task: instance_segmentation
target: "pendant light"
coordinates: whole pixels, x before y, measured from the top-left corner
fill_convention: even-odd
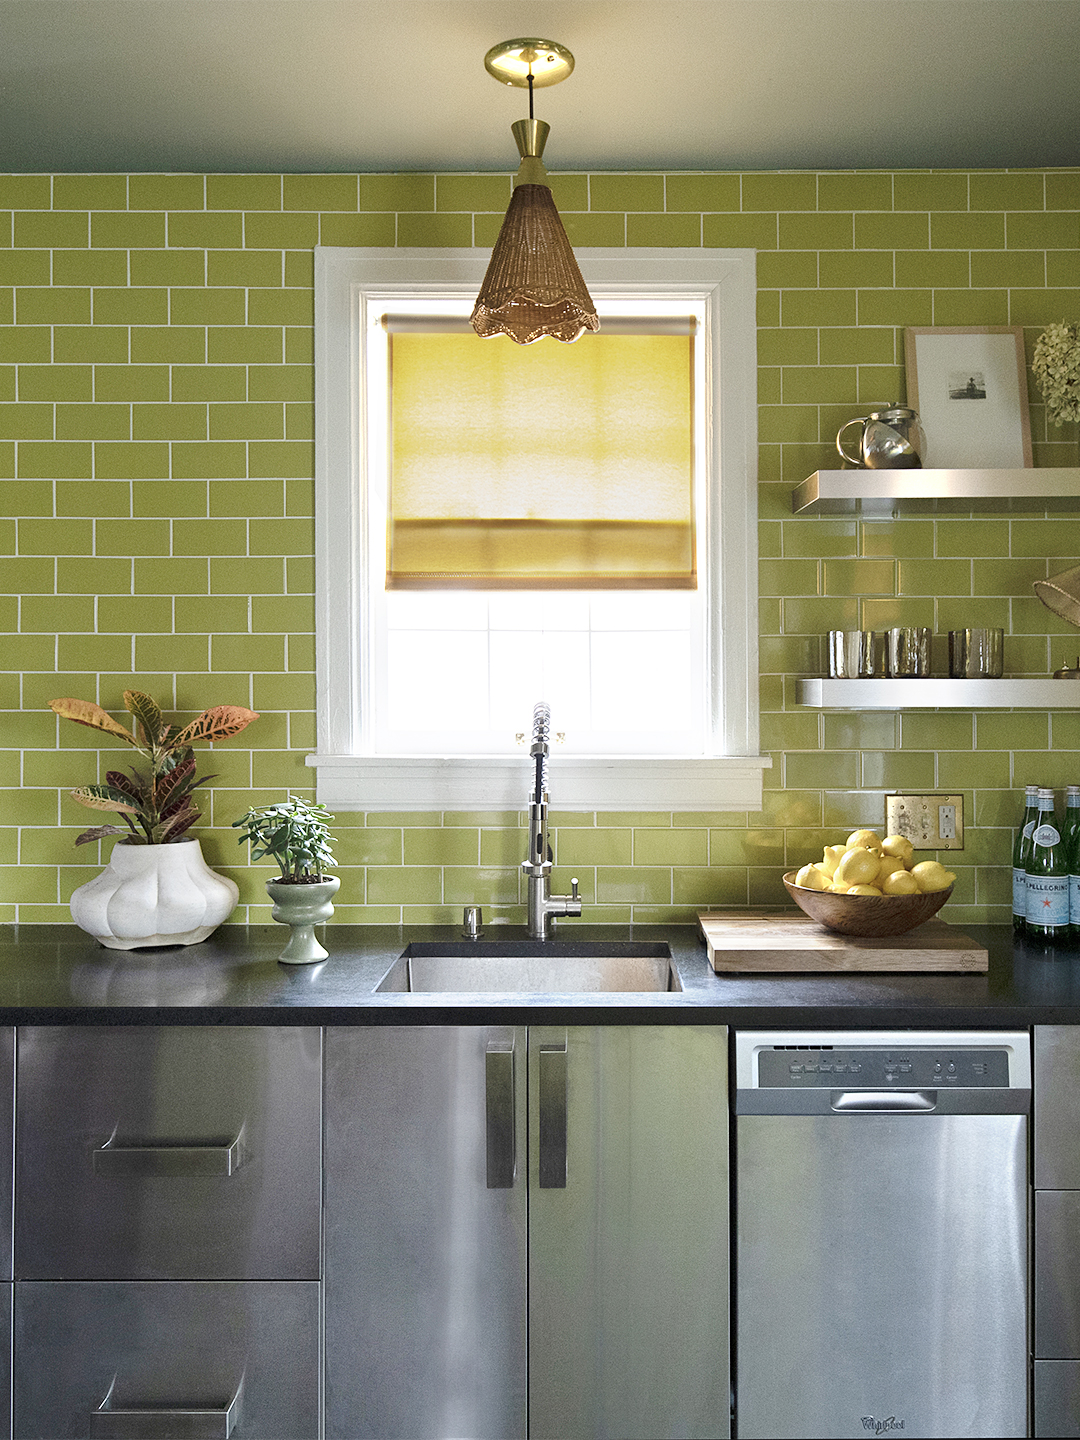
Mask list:
[[[485,69],[503,83],[529,89],[529,119],[516,121],[511,127],[521,159],[512,196],[471,316],[472,327],[482,338],[504,333],[519,344],[529,344],[547,335],[568,343],[577,339],[585,330],[597,331],[600,323],[554,203],[542,154],[551,126],[533,117],[533,88],[559,83],[571,73],[574,63],[572,53],[554,42],[537,38],[510,40],[492,48],[485,57]]]

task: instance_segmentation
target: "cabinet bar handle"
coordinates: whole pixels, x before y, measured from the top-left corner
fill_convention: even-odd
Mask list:
[[[566,1188],[567,1178],[567,1052],[565,1038],[562,1043],[541,1043],[539,1057],[539,1184],[541,1188]]]
[[[162,1178],[229,1176],[235,1173],[248,1157],[243,1144],[243,1129],[234,1139],[202,1144],[178,1144],[170,1143],[147,1145],[116,1144],[114,1137],[93,1151],[93,1167],[95,1174],[105,1177]]]
[[[513,1187],[516,1168],[514,1054],[514,1040],[491,1040],[486,1047],[486,1183],[488,1189],[508,1189]]]
[[[222,1407],[182,1406],[113,1407],[111,1401],[116,1382],[115,1376],[108,1393],[100,1406],[89,1414],[89,1434],[92,1440],[228,1440],[240,1423],[243,1380],[239,1384],[231,1400]]]

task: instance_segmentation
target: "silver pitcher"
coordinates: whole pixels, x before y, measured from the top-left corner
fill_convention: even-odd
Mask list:
[[[925,435],[916,412],[908,407],[894,404],[866,416],[853,419],[841,427],[836,436],[836,447],[842,458],[861,468],[921,468],[926,447]],[[843,445],[844,432],[856,424],[863,427],[859,442],[859,453],[857,457],[847,452]]]

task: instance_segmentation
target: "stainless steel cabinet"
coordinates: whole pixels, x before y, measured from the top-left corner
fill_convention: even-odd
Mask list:
[[[1034,1430],[1035,1436],[1080,1437],[1080,1176],[1080,1031],[1074,1026],[1040,1026],[1035,1028],[1034,1125],[1035,1226],[1034,1267]]]
[[[476,1440],[508,1440],[524,1434],[526,1406],[525,1262],[527,1217],[524,1178],[525,1091],[524,1028],[394,1027],[328,1029],[326,1034],[325,1279],[326,1313],[326,1434],[339,1440],[469,1436]],[[488,1175],[488,1130],[496,1174]]]
[[[14,1433],[17,1440],[225,1440],[316,1440],[319,1435],[319,1286],[312,1282],[188,1282],[27,1282],[16,1285]]]
[[[680,1440],[725,1436],[729,1426],[727,1077],[726,1034],[722,1029],[692,1026],[530,1027],[529,1048],[530,1143],[529,1356],[530,1391],[529,1434],[535,1440],[568,1440],[572,1437],[676,1437]],[[565,1179],[558,1173],[565,1113]]]
[[[16,1207],[14,1251],[13,1432],[18,1440],[235,1436],[237,1440],[317,1440],[320,1433],[321,1031],[316,1027],[26,1027],[17,1036]]]
[[[326,1042],[326,1434],[339,1440],[457,1435],[508,1440],[514,1437],[719,1437],[729,1433],[726,1034],[716,1027],[642,1025],[610,1027],[396,1027],[329,1030]]]
[[[18,1279],[176,1279],[191,1278],[314,1279],[319,1277],[321,1121],[321,1038],[319,1028],[166,1026],[28,1027],[19,1029],[15,1273]]]
[[[12,1219],[14,1159],[14,1028],[0,1026],[0,1249],[2,1253],[0,1280],[0,1436],[7,1437],[11,1432],[11,1404]]]

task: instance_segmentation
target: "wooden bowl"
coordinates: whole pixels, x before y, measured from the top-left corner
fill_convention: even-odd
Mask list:
[[[814,890],[795,884],[796,871],[784,875],[783,880],[790,896],[802,910],[828,929],[843,934],[866,937],[886,937],[900,935],[922,924],[939,911],[951,895],[953,886],[941,891],[904,896],[861,896]]]

